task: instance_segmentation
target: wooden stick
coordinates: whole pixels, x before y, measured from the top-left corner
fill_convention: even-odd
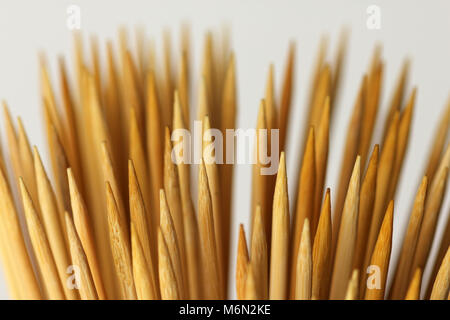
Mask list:
[[[120,218],[118,207],[110,183],[106,182],[107,214],[111,247],[116,273],[118,277],[122,296],[122,299],[129,300],[136,300],[136,294],[133,277],[131,261],[130,244],[125,232],[123,222]]]
[[[162,141],[163,133],[161,123],[160,108],[156,88],[154,71],[150,71],[147,75],[147,101],[146,99],[147,129],[146,135],[147,141],[147,149],[151,180],[152,198],[153,226],[159,226],[159,191],[163,186],[163,139]],[[152,231],[156,235],[156,229]]]
[[[201,161],[199,172],[199,178],[198,182],[199,186],[198,199],[198,203],[199,225],[202,262],[204,266],[204,272],[205,298],[210,299],[222,299],[221,284],[218,262],[218,256],[214,233],[214,222],[212,208],[212,202],[206,170],[203,160]]]
[[[67,172],[73,218],[74,224],[88,262],[99,299],[103,300],[107,299],[107,294],[105,290],[101,273],[100,264],[95,245],[95,240],[87,209],[75,180],[75,178],[71,168],[67,168]]]
[[[349,281],[346,293],[345,300],[357,300],[359,296],[359,271],[358,269],[354,269],[352,273],[352,275]]]
[[[398,126],[397,146],[395,153],[395,161],[394,165],[392,169],[392,180],[389,186],[388,199],[393,199],[395,196],[395,192],[397,189],[397,185],[401,174],[404,158],[408,147],[410,130],[413,113],[414,106],[415,104],[416,88],[414,88],[409,99],[405,108],[401,115]]]
[[[407,291],[406,292],[405,300],[420,300],[420,293],[422,277],[422,273],[421,269],[418,268],[414,273],[414,275],[410,283]]]
[[[315,191],[314,210],[311,222],[311,233],[313,239],[316,232],[319,219],[321,202],[323,197],[323,193],[327,169],[328,156],[329,138],[330,112],[330,98],[327,97],[324,104],[321,118],[317,128],[317,132],[315,142],[315,165],[316,169],[315,182]]]
[[[224,251],[222,223],[222,209],[221,198],[222,194],[220,189],[219,170],[217,163],[216,154],[215,146],[213,143],[213,137],[209,117],[207,115],[203,120],[202,157],[205,165],[209,186],[212,203],[214,226],[215,241],[218,255],[218,265],[222,291],[225,287],[224,263],[225,261]]]
[[[447,152],[448,157],[445,156],[441,164],[447,164],[443,169],[439,168],[428,190],[428,199],[426,200],[425,209],[416,249],[412,267],[414,271],[417,268],[424,268],[426,264],[431,248],[432,243],[436,228],[437,222],[442,204],[446,188],[449,168],[450,157],[450,145]]]
[[[269,280],[268,271],[268,256],[267,237],[265,233],[265,228],[262,221],[261,210],[258,205],[254,216],[252,237],[251,246],[251,253],[250,257],[253,268],[253,274],[255,282],[255,286],[257,291],[257,296],[261,299],[268,299],[268,284]]]
[[[227,147],[227,143],[234,141],[234,137],[228,137],[226,133],[226,129],[234,129],[236,126],[237,100],[237,90],[235,64],[235,58],[233,53],[231,53],[225,75],[221,109],[221,130],[224,135],[224,146],[223,150],[224,162],[220,169],[220,177],[222,196],[222,208],[223,238],[222,242],[224,246],[223,252],[224,256],[224,274],[228,276],[228,270],[230,250],[230,234],[232,215],[231,209],[233,204],[232,200],[233,180],[233,164],[229,164],[229,162],[235,163],[233,161],[229,161],[227,158],[232,156],[228,152],[235,151]]]
[[[246,276],[245,283],[245,300],[256,300],[260,299],[260,296],[258,296],[258,292],[256,286],[256,282],[254,274],[254,268],[251,262],[249,262],[247,266]]]
[[[376,282],[374,287],[368,287],[365,291],[365,300],[383,300],[385,295],[387,275],[389,266],[392,243],[393,217],[394,205],[392,199],[388,206],[378,237],[370,263],[370,266],[373,266],[377,268],[377,272],[376,276],[380,278]]]
[[[433,137],[433,143],[429,151],[428,159],[427,164],[424,175],[426,175],[431,182],[434,178],[434,176],[440,162],[442,152],[443,152],[447,137],[450,124],[450,97],[447,103],[445,110],[440,115],[440,120]]]
[[[426,197],[428,181],[427,177],[424,177],[418,190],[415,198],[406,233],[402,246],[394,277],[393,283],[391,289],[391,299],[402,299],[407,291],[407,286],[411,281],[410,275],[412,274],[411,266],[414,256],[424,213],[424,206]],[[415,270],[421,269],[419,267]]]
[[[23,179],[20,178],[19,181],[28,229],[28,231],[33,247],[39,267],[41,273],[43,278],[47,296],[50,299],[64,299],[65,297],[64,291],[62,287],[62,283],[65,283],[65,278],[60,279],[58,276],[58,272],[56,266],[45,232],[35,208],[30,195],[24,183]]]
[[[9,240],[6,247],[9,248],[12,256],[14,256],[14,267],[17,275],[21,275],[17,280],[19,285],[19,279],[21,284],[18,288],[20,289],[20,297],[24,299],[33,299],[31,300],[41,299],[43,296],[40,291],[38,281],[32,266],[30,256],[28,255],[25,243],[17,213],[12,194],[3,170],[0,170],[0,216],[4,230],[6,231],[3,235],[7,235]]]
[[[331,214],[331,210],[330,189],[327,189],[320,216],[317,231],[314,240],[312,258],[313,263],[312,280],[312,296],[320,300],[327,299],[329,295],[331,264],[332,245]]]
[[[190,185],[190,166],[184,163],[180,152],[175,152],[180,186],[180,194],[182,203],[183,219],[186,253],[187,272],[186,272],[188,283],[189,297],[193,299],[199,299],[201,294],[201,284],[199,270],[199,250],[198,227],[197,218],[195,214],[192,199]],[[178,94],[175,93],[173,126],[174,130],[178,129],[182,130],[186,129],[180,104]],[[189,151],[184,149],[184,144],[183,146],[183,153]]]
[[[343,207],[353,167],[357,154],[360,142],[360,136],[362,121],[362,116],[365,106],[365,94],[367,83],[367,76],[363,76],[359,91],[355,102],[350,120],[347,128],[346,141],[343,153],[343,157],[341,163],[338,188],[333,220],[333,251],[334,253],[337,242],[337,237],[340,225]]]
[[[69,242],[69,246],[72,259],[73,266],[78,268],[75,269],[76,284],[77,284],[76,288],[79,289],[79,293],[82,300],[97,300],[98,297],[89,267],[87,259],[85,254],[80,240],[78,236],[72,219],[66,211],[65,214],[66,226]]]
[[[165,130],[164,166],[164,190],[167,200],[168,207],[174,224],[177,242],[179,250],[183,275],[182,279],[186,280],[187,275],[185,274],[186,270],[186,252],[184,240],[185,239],[184,232],[183,210],[182,207],[180,189],[180,184],[177,167],[172,160],[172,146],[169,129],[167,126]],[[183,295],[184,291],[179,292]]]
[[[296,275],[295,300],[311,300],[312,273],[312,264],[311,245],[309,225],[309,219],[305,217],[302,233],[300,245],[297,258]]]
[[[388,132],[389,127],[396,112],[401,110],[402,105],[405,93],[409,75],[410,63],[409,59],[405,59],[397,79],[396,85],[393,92],[391,97],[389,106],[388,111],[385,118],[384,124],[383,137],[382,141],[384,145],[384,143]]]
[[[66,269],[71,265],[68,250],[65,226],[61,224],[64,220],[61,212],[58,211],[55,196],[52,187],[48,178],[37,150],[37,148],[34,148],[34,157],[35,173],[37,184],[39,202],[41,209],[42,219],[46,234],[48,238],[51,250],[54,257],[60,279],[65,283],[64,279],[67,277]],[[78,293],[64,285],[63,289],[67,298],[72,300],[74,299],[78,299]]]
[[[359,211],[360,215],[358,219],[358,229],[356,245],[353,263],[353,269],[359,269],[363,268],[368,235],[370,228],[370,224],[372,217],[373,210],[376,191],[376,182],[378,163],[378,155],[379,149],[378,145],[375,145],[372,153],[364,179],[362,183],[360,195]]]
[[[239,231],[238,248],[237,252],[236,271],[236,291],[237,299],[241,300],[245,299],[245,287],[247,272],[247,268],[249,261],[249,257],[246,239],[244,228],[242,224],[240,224]]]
[[[180,252],[178,239],[174,223],[171,212],[170,213],[165,193],[162,188],[160,191],[160,228],[166,244],[169,254],[171,263],[174,273],[179,293],[182,298],[186,296],[185,280],[184,278],[182,260]]]
[[[450,270],[450,249],[449,247],[437,275],[435,280],[430,298],[432,300],[444,300],[449,292],[450,282],[450,276],[449,278]]]
[[[281,153],[274,195],[273,206],[271,246],[270,261],[270,274],[269,297],[272,300],[281,300],[287,298],[289,284],[288,281],[289,254],[289,232],[290,222],[289,205],[287,179],[286,173],[285,152]]]
[[[361,160],[359,156],[358,156],[355,163],[343,209],[342,220],[338,236],[334,265],[332,275],[330,294],[330,299],[341,299],[345,297],[345,291],[352,272],[352,264],[356,240],[357,232],[358,210],[360,190],[360,172]]]
[[[155,272],[156,268],[156,252],[157,248],[156,243],[151,242],[151,239],[157,239],[150,232],[149,230],[156,230],[148,225],[149,219],[144,202],[143,197],[133,164],[131,159],[128,163],[129,167],[129,192],[130,214],[130,221],[135,229],[135,236],[139,242],[135,242],[136,250],[141,250],[145,258],[145,270],[147,270],[146,278],[148,277],[153,288],[152,297],[157,297],[159,293],[155,290],[158,288],[157,276]],[[140,260],[140,256],[141,252],[136,252],[136,258]],[[139,269],[139,271],[143,271],[143,269]]]
[[[160,228],[158,226],[158,263],[159,277],[161,296],[162,300],[177,300],[181,298],[176,280],[175,275],[171,262],[169,253],[163,236]]]
[[[280,115],[279,119],[280,137],[279,135],[280,143],[280,150],[285,150],[285,146],[287,141],[287,136],[289,125],[289,120],[294,82],[295,62],[296,46],[294,42],[291,42],[289,47],[287,60],[285,67],[281,95],[281,99],[279,103],[280,107]]]
[[[292,238],[293,243],[291,255],[291,288],[294,288],[296,282],[295,277],[296,259],[298,255],[298,249],[300,244],[301,234],[301,229],[306,218],[311,220],[314,207],[315,181],[315,146],[314,129],[311,127],[309,134],[303,160],[302,167],[300,174],[298,193],[298,200],[294,217],[294,222]],[[292,289],[291,291],[291,297],[293,294]]]
[[[132,263],[134,283],[136,288],[136,295],[139,300],[154,300],[159,299],[159,287],[155,281],[155,277],[154,270],[150,271],[148,264],[135,227],[133,222],[131,222],[131,231]]]
[[[396,153],[396,149],[398,133],[399,114],[398,112],[394,115],[385,144],[382,149],[378,166],[377,176],[375,201],[367,245],[364,263],[364,268],[361,270],[365,270],[370,261],[382,222],[387,203],[391,199],[388,199],[388,189],[392,176],[392,169],[394,166]]]

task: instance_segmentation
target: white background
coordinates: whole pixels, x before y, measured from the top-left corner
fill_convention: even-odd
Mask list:
[[[239,103],[238,126],[246,129],[255,125],[258,102],[264,91],[269,62],[275,63],[276,85],[278,92],[289,39],[297,42],[297,60],[295,90],[291,121],[290,143],[288,147],[288,170],[291,193],[297,164],[297,141],[301,141],[302,127],[310,76],[320,36],[326,33],[331,40],[331,54],[335,52],[337,37],[342,26],[348,26],[351,30],[345,75],[330,143],[329,168],[326,185],[331,187],[333,199],[347,124],[362,74],[366,69],[375,43],[379,41],[384,45],[383,54],[386,64],[380,116],[382,120],[403,59],[408,56],[412,61],[411,85],[419,86],[410,144],[395,206],[394,254],[398,250],[399,238],[409,215],[408,210],[423,169],[425,158],[441,111],[449,95],[450,73],[450,44],[448,37],[450,30],[450,2],[442,0],[426,1],[367,1],[363,0],[319,1],[271,1],[241,0],[213,1],[209,0],[179,1],[140,1],[136,0],[118,1],[78,1],[44,0],[36,1],[0,0],[0,98],[8,101],[13,115],[22,117],[32,143],[44,152],[45,148],[39,93],[37,53],[41,50],[46,52],[54,73],[58,54],[68,55],[71,63],[71,34],[66,25],[66,9],[71,3],[81,7],[81,28],[86,35],[95,33],[102,41],[108,38],[116,38],[119,24],[132,28],[139,24],[144,26],[147,33],[159,41],[162,28],[170,27],[174,36],[174,43],[178,43],[180,22],[190,21],[195,59],[194,69],[198,71],[204,32],[209,29],[217,29],[224,23],[231,25],[233,46],[237,60]],[[249,216],[251,175],[250,166],[240,165],[235,172],[234,214],[232,255],[233,271],[238,223],[247,221]],[[367,8],[371,3],[381,7],[381,30],[370,30],[366,28]],[[441,227],[449,211],[448,191],[440,222]],[[0,275],[0,298],[8,298],[3,276]],[[234,298],[234,273],[231,284]],[[378,132],[374,142],[380,141]],[[199,79],[196,72],[194,80]]]

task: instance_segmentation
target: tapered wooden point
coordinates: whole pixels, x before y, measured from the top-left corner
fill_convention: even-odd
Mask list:
[[[420,298],[420,293],[422,277],[422,271],[419,267],[414,273],[405,296],[405,300],[419,300]]]

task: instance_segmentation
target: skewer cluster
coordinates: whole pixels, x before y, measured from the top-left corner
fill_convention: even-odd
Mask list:
[[[197,84],[198,98],[195,105],[191,98],[191,51],[188,28],[183,28],[176,68],[169,33],[164,34],[162,59],[157,58],[155,47],[141,34],[137,34],[136,49],[132,51],[125,30],[120,30],[118,50],[107,41],[105,61],[100,58],[98,39],[91,38],[89,59],[85,54],[80,34],[75,35],[74,80],[69,78],[63,58],[59,60],[59,90],[54,90],[45,61],[41,58],[41,91],[51,170],[47,173],[37,149],[31,147],[20,117],[15,125],[4,102],[4,122],[8,145],[8,157],[0,156],[0,253],[11,297],[18,299],[224,299],[230,296],[228,290],[229,274],[235,272],[237,299],[419,299],[422,286],[425,299],[449,299],[450,221],[446,226],[436,260],[429,259],[441,206],[445,195],[450,163],[450,148],[447,142],[450,117],[450,101],[445,108],[431,145],[427,165],[412,206],[409,222],[404,237],[393,235],[394,200],[408,144],[417,90],[408,88],[409,63],[404,62],[385,118],[382,142],[373,145],[372,138],[379,109],[384,67],[380,47],[376,48],[370,66],[361,81],[349,123],[337,190],[325,189],[330,134],[345,56],[346,36],[342,37],[333,63],[327,61],[326,41],[322,41],[312,77],[298,174],[287,174],[285,157],[291,102],[294,90],[295,45],[289,46],[283,81],[276,96],[273,67],[270,67],[264,99],[260,101],[256,129],[279,129],[279,140],[269,134],[267,144],[257,144],[257,154],[267,154],[271,144],[279,142],[280,158],[277,175],[263,175],[260,170],[268,165],[257,158],[252,171],[251,229],[248,238],[241,224],[236,257],[230,256],[230,230],[232,213],[233,165],[202,160],[197,169],[197,185],[191,182],[191,164],[173,161],[171,133],[177,129],[190,129],[192,119],[201,120],[203,129],[202,149],[207,149],[214,139],[207,129],[216,128],[223,132],[236,127],[237,95],[235,64],[228,37],[208,34],[205,38],[201,76]],[[401,249],[390,288],[387,282],[393,240],[402,242]],[[428,283],[422,280],[423,269],[432,263],[432,275]],[[288,195],[287,176],[297,184],[296,194]],[[230,259],[236,259],[236,270],[229,271]],[[294,198],[295,207],[289,208],[289,196]],[[197,207],[192,203],[197,193]]]

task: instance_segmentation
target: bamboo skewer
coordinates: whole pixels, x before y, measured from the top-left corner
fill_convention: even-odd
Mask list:
[[[249,257],[246,239],[245,236],[245,232],[242,224],[241,223],[239,230],[238,251],[237,255],[236,270],[236,285],[237,299],[241,300],[245,299],[246,294],[245,291],[245,286],[247,274],[247,269],[249,262]]]
[[[289,286],[288,280],[289,252],[289,227],[290,223],[289,206],[288,191],[286,171],[285,155],[283,151],[281,154],[276,183],[273,204],[271,243],[270,264],[270,272],[269,299],[286,299]]]
[[[405,300],[419,300],[420,296],[420,292],[422,277],[422,273],[421,269],[416,269],[416,270],[412,279],[409,285],[408,289],[406,293]]]
[[[311,242],[310,237],[309,222],[308,218],[305,218],[302,233],[300,245],[298,253],[296,268],[296,275],[295,294],[294,298],[298,300],[311,300],[312,273],[312,265]]]
[[[332,275],[330,294],[330,299],[340,299],[344,298],[347,283],[352,271],[351,269],[356,239],[358,215],[358,206],[360,194],[360,171],[361,161],[359,156],[358,156],[355,163],[346,198],[343,211],[341,224],[338,237],[334,265]]]

